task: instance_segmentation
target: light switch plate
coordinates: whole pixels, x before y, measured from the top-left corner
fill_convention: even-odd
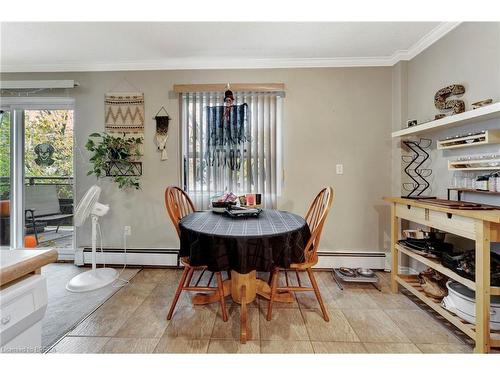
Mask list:
[[[343,164],[336,164],[336,174],[338,175],[342,175],[343,173]]]

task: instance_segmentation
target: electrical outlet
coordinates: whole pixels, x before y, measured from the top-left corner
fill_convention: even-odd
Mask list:
[[[337,164],[336,167],[336,174],[338,175],[342,175],[343,173],[343,164]]]
[[[124,235],[129,236],[131,235],[131,226],[124,226]]]

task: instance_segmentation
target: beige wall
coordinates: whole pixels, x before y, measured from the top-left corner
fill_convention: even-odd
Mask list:
[[[408,117],[421,122],[432,119],[437,112],[434,106],[433,98],[436,91],[452,83],[460,83],[465,85],[466,91],[464,97],[468,110],[471,103],[486,98],[500,99],[500,22],[494,23],[463,23],[413,59],[408,62]]]
[[[466,111],[471,109],[470,103],[487,98],[492,98],[494,102],[500,101],[500,23],[463,23],[413,59],[408,62],[407,77],[407,103],[402,103],[407,106],[408,118],[422,122],[432,119],[438,111],[434,106],[433,98],[436,91],[450,84],[457,83],[462,84],[467,88],[463,98],[466,104]],[[432,163],[433,175],[432,179],[433,193],[441,197],[446,196],[446,189],[453,177],[453,173],[447,170],[447,162],[461,155],[491,153],[500,153],[499,145],[473,147],[462,149],[443,151],[436,151],[436,141],[450,135],[454,135],[458,133],[500,127],[498,120],[475,123],[469,126],[429,134],[433,140]],[[465,197],[470,200],[483,201],[500,205],[500,197],[486,197],[475,194]]]
[[[103,189],[102,202],[111,204],[111,211],[101,222],[105,246],[120,247],[124,224],[133,226],[128,246],[138,248],[178,248],[178,239],[164,211],[163,193],[166,185],[179,183],[180,165],[178,150],[178,100],[171,92],[173,84],[184,83],[257,82],[283,82],[286,86],[286,97],[284,101],[284,151],[285,183],[279,207],[304,215],[311,199],[322,185],[334,185],[337,194],[332,213],[326,226],[321,246],[323,250],[380,251],[387,247],[388,211],[380,198],[391,191],[390,177],[391,141],[389,136],[391,129],[391,68],[334,68],[330,69],[302,69],[163,71],[21,74],[4,74],[1,79],[73,79],[81,83],[79,87],[68,93],[76,99],[76,113],[75,122],[77,199],[81,198],[86,189],[95,182],[95,178],[85,176],[88,169],[88,154],[83,147],[90,132],[103,131],[103,95],[125,78],[145,94],[146,123],[142,190],[123,192],[105,180],[99,182]],[[168,147],[170,159],[163,163],[155,149],[153,116],[163,104],[172,117]],[[90,231],[88,223],[78,233],[78,246],[88,246],[90,242]],[[344,176],[335,175],[336,163],[344,163]]]

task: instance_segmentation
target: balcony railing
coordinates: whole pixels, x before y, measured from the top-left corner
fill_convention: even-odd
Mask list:
[[[26,185],[50,185],[73,186],[73,176],[31,176],[29,177],[25,177],[25,181]],[[0,186],[10,186],[10,177],[6,176],[0,176]],[[50,181],[62,181],[54,183]]]

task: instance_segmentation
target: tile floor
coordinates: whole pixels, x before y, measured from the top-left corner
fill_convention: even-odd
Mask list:
[[[42,323],[42,348],[50,348],[59,338],[70,330],[91,312],[100,306],[111,296],[120,289],[116,288],[123,284],[119,281],[101,289],[85,293],[84,298],[82,294],[68,292],[65,287],[67,282],[73,277],[91,268],[86,267],[76,267],[72,264],[68,263],[53,263],[42,267],[42,274],[47,278],[48,294],[48,305]],[[121,278],[126,279],[132,278],[140,269],[128,268],[121,274]]]
[[[381,272],[382,292],[369,285],[346,285],[342,292],[331,278],[331,273],[323,271],[315,272],[330,316],[329,324],[323,321],[313,293],[297,293],[297,301],[291,304],[277,303],[274,309],[272,322],[265,319],[267,301],[258,299],[250,305],[248,321],[251,338],[247,344],[239,344],[239,306],[227,298],[229,322],[222,321],[218,304],[194,306],[190,303],[188,293],[183,293],[170,323],[165,318],[181,274],[181,270],[165,269],[142,269],[132,280],[59,341],[49,352],[56,353],[470,353],[473,349],[471,341],[452,327],[448,327],[403,294],[391,294],[388,287],[389,275]]]

